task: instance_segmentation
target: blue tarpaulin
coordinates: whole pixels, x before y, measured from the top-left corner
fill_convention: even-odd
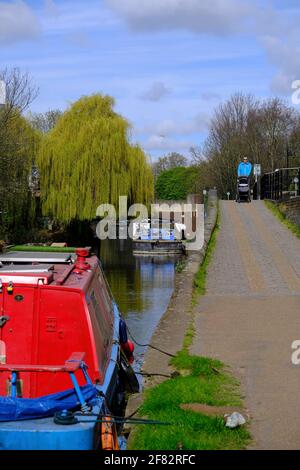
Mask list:
[[[14,421],[23,420],[43,418],[54,416],[55,412],[63,410],[70,410],[75,409],[81,405],[74,389],[70,389],[63,392],[61,392],[34,399],[3,397],[0,396],[0,422]],[[92,405],[96,398],[98,393],[97,389],[92,385],[86,385],[80,388],[86,402],[90,405]]]

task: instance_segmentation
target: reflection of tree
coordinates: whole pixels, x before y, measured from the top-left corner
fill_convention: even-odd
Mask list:
[[[131,311],[141,312],[147,307],[142,297],[143,292],[142,283],[140,272],[132,253],[131,240],[106,240],[101,242],[100,257],[111,289],[117,303],[122,313],[126,315]]]
[[[140,272],[135,270],[131,272],[130,271],[121,269],[117,270],[114,269],[107,272],[107,278],[113,294],[116,301],[122,314],[126,315],[131,312],[141,313],[148,308],[150,303],[148,298],[144,295],[144,286],[142,286],[142,278],[141,280]]]
[[[89,221],[72,220],[69,224],[66,225],[60,224],[62,230],[53,235],[53,241],[60,241],[63,239],[70,246],[92,246],[94,252],[96,253],[99,240],[94,238],[94,231]]]
[[[104,267],[108,267],[109,269],[122,267],[122,269],[128,268],[132,270],[135,269],[135,259],[132,253],[132,245],[131,240],[100,240],[100,253],[101,261]]]
[[[141,313],[151,309],[153,292],[154,288],[164,288],[169,289],[173,287],[174,269],[174,259],[159,257],[134,257],[132,253],[131,241],[107,240],[101,242],[101,260],[110,286],[121,311],[125,315],[132,312],[137,313]]]

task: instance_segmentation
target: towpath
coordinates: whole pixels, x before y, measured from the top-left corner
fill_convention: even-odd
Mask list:
[[[196,333],[191,350],[194,354],[209,356],[218,358],[230,366],[233,372],[240,380],[246,406],[251,416],[251,431],[254,441],[250,448],[261,449],[300,449],[300,366],[293,365],[291,359],[293,342],[300,339],[300,241],[272,215],[262,202],[257,201],[250,204],[239,204],[225,201],[220,203],[221,217],[221,227],[217,240],[217,244],[208,274],[206,294],[200,300],[196,310]]]

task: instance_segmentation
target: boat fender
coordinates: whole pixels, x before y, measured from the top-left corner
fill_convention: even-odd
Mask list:
[[[133,353],[135,348],[133,343],[129,340],[125,343],[120,345],[127,358],[130,364],[132,364],[134,361],[134,357]]]
[[[135,347],[133,343],[129,340],[128,339],[127,344],[128,348],[131,354],[133,354],[133,353],[135,349]]]
[[[119,335],[121,348],[122,350],[125,354],[127,358],[130,363],[133,363],[134,359],[133,353],[134,351],[134,345],[128,338],[127,330],[127,326],[125,322],[122,318],[120,318],[119,325]]]
[[[120,317],[119,326],[119,333],[120,343],[123,344],[127,343],[128,339],[127,331],[127,327],[125,321],[121,318]]]
[[[118,439],[116,428],[116,426],[112,417],[110,416],[104,416],[103,418],[102,416],[101,431],[101,438],[102,450],[106,450],[110,451],[115,450],[119,450]]]
[[[119,367],[119,374],[121,382],[124,386],[126,391],[130,393],[139,393],[140,389],[139,381],[138,380],[135,373],[126,356],[124,352],[122,351],[121,351]]]

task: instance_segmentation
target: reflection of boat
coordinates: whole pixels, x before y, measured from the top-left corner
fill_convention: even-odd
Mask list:
[[[145,255],[149,256],[155,255],[180,254],[184,253],[185,249],[183,242],[179,240],[171,241],[158,239],[156,240],[135,240],[133,243],[133,251],[134,255]]]
[[[182,224],[172,224],[171,226],[169,221],[155,221],[147,219],[133,223],[133,254],[154,255],[158,254],[161,255],[183,253],[185,248],[182,239],[182,233],[186,226]]]
[[[132,359],[132,345],[127,338],[126,326],[111,295],[98,258],[90,255],[89,249],[77,249],[76,254],[51,252],[8,252],[0,256],[0,301],[1,305],[0,328],[0,449],[76,449],[80,450],[102,448],[107,439],[106,429],[115,436],[115,427],[112,417],[114,413],[120,415],[124,403],[125,391],[137,391],[138,383],[129,363]],[[117,438],[113,444],[117,449]],[[107,420],[103,425],[98,423]]]

